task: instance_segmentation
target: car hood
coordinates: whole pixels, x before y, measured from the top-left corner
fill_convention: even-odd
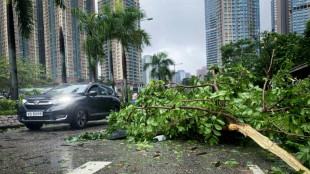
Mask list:
[[[73,98],[76,97],[81,96],[81,94],[34,94],[36,95],[32,95],[25,98],[27,100],[53,100],[58,99],[64,96],[68,96]]]

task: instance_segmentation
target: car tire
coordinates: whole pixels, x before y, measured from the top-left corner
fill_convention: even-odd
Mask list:
[[[75,111],[74,116],[73,114],[73,118],[70,124],[71,127],[75,129],[80,129],[86,127],[87,119],[87,113],[86,109],[82,108],[83,107],[78,107]]]
[[[25,123],[25,126],[30,130],[38,130],[44,125],[41,123]]]
[[[119,112],[120,111],[119,107],[115,106],[113,108],[114,113],[115,112]]]

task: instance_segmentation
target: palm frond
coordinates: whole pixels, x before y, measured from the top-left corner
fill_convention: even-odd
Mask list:
[[[55,0],[55,5],[60,8],[65,9],[66,8],[63,0]]]
[[[32,5],[33,1],[31,0],[15,0],[15,10],[17,14],[18,18],[19,25],[20,31],[23,37],[27,39],[29,39],[31,33],[33,29],[33,3]]]

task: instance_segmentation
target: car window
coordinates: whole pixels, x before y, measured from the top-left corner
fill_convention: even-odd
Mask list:
[[[98,93],[101,95],[108,95],[108,91],[105,89],[101,87],[99,89],[100,92]]]
[[[91,87],[88,92],[89,93],[92,91],[96,91],[98,95],[99,94],[100,94],[99,90],[97,86],[93,86],[95,87]]]
[[[105,95],[113,95],[114,91],[112,89],[102,86],[102,87],[106,92],[107,94]]]

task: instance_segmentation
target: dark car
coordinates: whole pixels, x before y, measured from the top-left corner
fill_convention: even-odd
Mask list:
[[[36,95],[32,95],[23,100],[23,104],[18,109],[18,120],[31,130],[40,129],[43,124],[54,123],[69,123],[72,128],[77,128],[77,129],[85,127],[87,121],[92,120],[104,119],[112,111],[119,111],[120,107],[120,101],[115,92],[110,87],[95,83],[74,83],[72,84],[63,84],[53,88],[44,94]]]

